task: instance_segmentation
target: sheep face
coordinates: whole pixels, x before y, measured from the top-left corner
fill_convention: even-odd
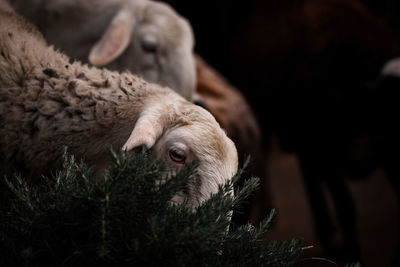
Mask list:
[[[96,66],[105,65],[109,68],[117,70],[122,70],[127,69],[136,74],[142,75],[147,81],[154,82],[171,88],[188,100],[192,100],[194,92],[196,80],[195,75],[195,65],[192,51],[194,43],[191,29],[188,22],[179,16],[168,6],[162,3],[153,2],[149,2],[143,9],[141,16],[137,15],[133,16],[131,10],[122,10],[115,16],[113,21],[101,40],[93,47],[89,56],[89,62]],[[106,48],[112,35],[110,31],[118,31],[118,27],[122,27],[123,22],[130,26],[129,36],[127,36],[125,41],[121,37],[121,42],[127,42],[125,50],[117,58],[110,57],[105,62],[104,60],[107,56],[99,48],[101,47]],[[118,52],[118,47],[111,47],[110,50],[116,55]]]
[[[182,103],[176,104],[166,103],[149,108],[140,116],[130,137],[124,146],[128,150],[140,145],[144,145],[153,150],[154,157],[166,163],[172,173],[178,171],[183,168],[186,164],[195,160],[198,161],[199,165],[195,173],[189,178],[187,190],[180,195],[174,198],[174,202],[182,202],[185,198],[190,204],[195,207],[205,200],[209,198],[210,194],[218,191],[218,185],[223,184],[234,175],[237,170],[238,160],[237,152],[234,143],[229,139],[211,114],[202,108],[191,104],[182,99]],[[154,122],[160,123],[160,125],[155,124]]]
[[[221,134],[213,137],[214,132],[206,135],[199,129],[198,125],[187,125],[169,130],[165,133],[155,145],[153,150],[156,157],[167,163],[171,168],[172,172],[180,170],[186,164],[194,160],[199,161],[199,166],[195,174],[189,178],[187,190],[181,195],[175,196],[174,201],[181,202],[185,199],[194,207],[203,201],[209,198],[210,193],[216,193],[218,189],[218,185],[223,184],[234,175],[237,169],[237,154],[233,144],[225,135],[223,139]],[[194,140],[205,140],[200,143]]]

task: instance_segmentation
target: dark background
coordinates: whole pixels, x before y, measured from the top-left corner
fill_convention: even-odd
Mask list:
[[[305,237],[306,243],[315,245],[306,255],[327,257],[341,263],[359,259],[367,266],[400,266],[393,262],[399,233],[399,209],[398,205],[399,179],[397,164],[399,147],[396,127],[398,123],[396,89],[400,87],[397,78],[380,77],[381,66],[390,59],[400,55],[399,43],[400,37],[400,4],[392,0],[381,1],[337,0],[292,0],[202,1],[168,0],[170,4],[182,15],[190,21],[194,30],[196,42],[195,51],[221,73],[245,96],[256,115],[263,133],[264,149],[268,157],[266,169],[267,188],[262,189],[271,201],[270,206],[278,208],[277,222],[268,238]]]

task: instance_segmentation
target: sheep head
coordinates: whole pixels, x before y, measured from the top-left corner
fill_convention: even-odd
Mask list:
[[[144,145],[152,150],[154,157],[166,163],[172,172],[180,171],[187,163],[197,160],[199,163],[196,173],[189,179],[188,190],[182,195],[174,197],[174,201],[181,202],[185,199],[193,206],[196,206],[209,197],[210,193],[217,192],[219,184],[223,184],[234,175],[237,170],[238,160],[237,152],[234,143],[229,139],[213,117],[209,112],[182,99],[175,100],[174,102],[170,101],[158,103],[145,109],[138,118],[134,128],[125,144],[123,146],[124,149],[131,150],[137,147]]]
[[[192,52],[194,44],[192,31],[188,22],[177,14],[174,10],[164,3],[139,0],[125,1],[113,18],[100,39],[95,43],[90,52],[88,60],[94,66],[106,66],[111,69],[122,70],[128,69],[136,74],[142,75],[146,80],[157,83],[163,86],[168,86],[187,99],[192,100],[195,87],[195,65]]]

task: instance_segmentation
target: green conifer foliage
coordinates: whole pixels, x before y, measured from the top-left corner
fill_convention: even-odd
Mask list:
[[[253,190],[258,184],[258,179],[250,179],[233,198],[228,192],[233,190],[233,181],[240,177],[241,171],[226,185],[220,187],[218,192],[195,210],[186,205],[179,205],[171,202],[172,197],[185,191],[185,185],[190,174],[196,171],[196,164],[191,164],[179,173],[168,178],[162,175],[166,170],[164,165],[151,159],[150,152],[146,151],[134,155],[123,151],[112,152],[112,163],[101,179],[95,179],[91,168],[83,162],[78,163],[72,156],[63,155],[63,168],[54,174],[52,179],[45,179],[41,186],[29,186],[18,176],[6,180],[13,194],[13,198],[4,210],[0,211],[0,266],[289,266],[298,258],[301,251],[301,240],[294,240],[265,244],[262,237],[270,225],[274,212],[256,228],[250,225],[236,227],[230,224],[230,215]]]

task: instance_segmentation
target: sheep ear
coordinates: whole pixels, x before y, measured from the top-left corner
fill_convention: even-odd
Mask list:
[[[89,55],[89,62],[93,65],[98,66],[102,66],[107,64],[111,62],[115,59],[122,54],[129,44],[131,39],[132,32],[134,23],[133,18],[126,10],[120,10],[116,15],[105,32],[101,38],[92,48]]]
[[[149,120],[149,118],[144,117],[140,117],[137,122],[131,134],[125,144],[124,144],[122,149],[131,150],[136,147],[145,145],[147,148],[151,148],[155,144],[156,140],[160,137],[163,131],[163,127],[158,123],[154,122],[158,120]]]

